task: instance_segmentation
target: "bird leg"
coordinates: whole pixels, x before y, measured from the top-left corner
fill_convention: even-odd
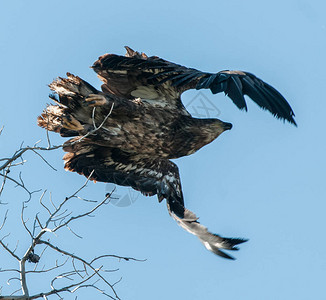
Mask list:
[[[69,114],[62,116],[62,126],[67,129],[75,131],[79,131],[84,129],[84,127],[76,118]]]
[[[101,94],[89,94],[88,97],[85,98],[83,104],[85,106],[94,107],[108,105],[109,103],[108,99],[103,95]]]

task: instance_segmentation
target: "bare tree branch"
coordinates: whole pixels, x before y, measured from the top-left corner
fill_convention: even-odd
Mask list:
[[[90,287],[99,292],[103,295],[112,299],[120,299],[115,289],[115,285],[122,280],[120,279],[116,282],[112,284],[104,277],[104,272],[114,272],[119,269],[107,270],[103,269],[103,264],[96,268],[95,264],[101,259],[108,258],[113,258],[127,261],[131,260],[138,261],[143,261],[130,257],[126,257],[115,255],[106,254],[98,256],[88,261],[77,255],[53,244],[50,240],[46,240],[42,238],[45,234],[54,233],[65,227],[69,227],[68,224],[72,222],[83,218],[90,215],[109,201],[110,194],[106,196],[103,200],[95,204],[84,213],[71,215],[72,212],[68,213],[64,207],[70,199],[76,198],[81,199],[77,195],[86,187],[92,175],[91,173],[85,183],[68,197],[63,200],[58,205],[52,204],[56,208],[51,210],[43,201],[46,191],[43,192],[39,200],[40,205],[48,215],[47,219],[43,223],[39,218],[38,213],[35,215],[34,222],[29,221],[24,217],[27,206],[24,201],[21,212],[21,220],[23,227],[32,241],[22,257],[15,254],[3,241],[4,237],[0,240],[1,246],[13,257],[19,262],[19,269],[9,269],[1,270],[1,272],[17,272],[21,278],[13,277],[9,280],[19,280],[21,286],[22,296],[14,296],[19,290],[15,291],[9,296],[2,296],[0,299],[34,299],[41,298],[45,299],[52,295],[56,295],[60,297],[60,293],[67,292],[73,293],[78,291],[82,288]],[[58,270],[63,267],[67,268],[67,262],[71,260],[72,269],[55,276],[52,281],[52,290],[36,294],[30,294],[27,278],[28,274],[38,274],[52,272]],[[31,259],[36,257],[37,263],[41,257],[34,253],[35,249],[41,245],[44,245],[58,253],[62,254],[67,257],[63,262],[59,263],[56,259],[55,265],[51,267],[41,269],[26,270],[26,262],[35,262]],[[59,288],[53,286],[54,282],[64,279],[72,281],[72,283]],[[112,295],[96,285],[99,281],[109,287]],[[7,212],[0,228],[3,229],[7,219]],[[99,278],[96,282],[90,283],[90,280],[95,277]],[[82,264],[83,268],[77,268],[76,261]],[[28,223],[33,223],[33,230],[29,229]],[[60,217],[60,224],[55,224]],[[41,256],[43,255],[45,249],[43,249]],[[79,281],[75,278],[79,276]]]
[[[1,231],[5,224],[7,219],[8,214],[8,210],[7,209],[2,223],[0,227],[0,231]]]
[[[94,171],[89,176],[84,184],[69,196],[60,201],[53,201],[51,191],[49,194],[49,205],[44,199],[48,191],[44,189],[37,203],[43,212],[37,211],[32,218],[25,218],[29,208],[27,203],[32,199],[35,193],[42,190],[31,191],[26,187],[20,172],[17,179],[9,175],[11,169],[24,165],[26,161],[22,157],[27,151],[35,154],[52,169],[56,170],[39,152],[55,150],[63,147],[63,145],[52,146],[47,129],[47,147],[38,146],[39,141],[32,146],[23,147],[23,142],[11,157],[1,158],[0,173],[3,179],[0,189],[0,196],[7,186],[6,182],[11,181],[28,193],[29,197],[27,201],[23,201],[20,218],[25,234],[30,241],[26,248],[26,243],[17,243],[14,250],[3,241],[9,234],[3,236],[0,240],[0,244],[6,253],[17,261],[17,268],[0,269],[0,273],[17,273],[20,277],[9,277],[8,282],[19,281],[20,288],[14,291],[8,296],[0,296],[0,299],[20,299],[28,300],[41,298],[46,299],[54,294],[62,300],[61,294],[65,292],[76,293],[83,288],[91,288],[112,299],[120,299],[114,287],[122,278],[111,284],[106,277],[106,272],[115,272],[120,269],[105,269],[102,264],[98,265],[100,259],[111,258],[127,261],[143,261],[134,258],[108,254],[101,255],[87,260],[70,251],[58,246],[52,242],[53,233],[56,237],[62,228],[67,228],[75,237],[82,237],[71,229],[71,223],[91,215],[102,206],[110,202],[110,193],[101,201],[87,200],[79,195],[91,179]],[[45,273],[53,275],[49,290],[38,293],[32,292],[32,288],[28,284],[29,276],[37,276]],[[83,139],[101,129],[112,112],[113,108],[112,104],[110,111],[98,127],[95,122],[95,108],[93,112],[94,129],[69,144],[80,143]],[[80,213],[76,213],[70,209],[68,202],[72,199],[77,199],[92,206]],[[8,217],[8,210],[7,210],[0,225],[0,232],[4,230]],[[48,263],[48,257],[42,267],[40,265],[40,260],[49,255],[53,257],[53,262]],[[31,269],[27,264],[33,263],[36,265]],[[23,253],[22,256],[15,254],[16,250]],[[52,249],[53,255],[45,249]],[[61,287],[54,287],[58,282]],[[3,126],[0,130],[0,136],[3,131]],[[104,286],[110,291],[105,291]],[[15,294],[21,291],[21,295]],[[24,245],[26,249],[21,249]],[[66,281],[71,281],[68,285]],[[46,216],[43,221],[44,213]],[[0,295],[2,291],[0,286]]]
[[[1,239],[0,241],[0,245],[9,253],[11,253],[9,254],[17,260],[20,261],[20,258],[12,251],[8,248],[8,246],[3,243]]]

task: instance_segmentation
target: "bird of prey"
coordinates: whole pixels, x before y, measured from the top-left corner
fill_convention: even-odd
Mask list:
[[[64,143],[63,150],[68,153],[64,154],[65,169],[84,175],[94,181],[108,182],[123,186],[129,186],[145,195],[157,195],[159,202],[165,199],[169,213],[181,227],[197,237],[207,249],[222,257],[234,259],[223,250],[238,250],[237,245],[247,240],[239,238],[228,238],[209,232],[207,228],[198,222],[198,217],[185,207],[178,167],[170,160],[192,154],[215,139],[223,132],[232,128],[232,124],[211,118],[201,119],[193,117],[185,108],[180,97],[183,92],[190,89],[210,89],[213,94],[224,92],[239,109],[247,110],[245,95],[249,96],[261,108],[269,111],[276,117],[296,125],[293,111],[283,96],[275,89],[249,72],[224,70],[214,74],[203,72],[176,64],[155,56],[149,56],[126,47],[127,52],[125,56],[106,54],[100,57],[92,67],[103,83],[101,92],[77,76],[67,73],[67,77],[54,80],[49,86],[53,92],[50,96],[57,104],[48,106],[38,118],[38,125],[70,139]]]

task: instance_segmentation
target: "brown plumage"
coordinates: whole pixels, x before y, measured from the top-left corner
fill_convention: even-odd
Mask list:
[[[184,229],[197,236],[207,249],[225,258],[233,258],[220,249],[237,250],[236,245],[247,241],[243,239],[225,238],[209,232],[206,227],[200,224],[195,214],[185,208],[178,168],[170,159],[190,155],[215,139],[223,132],[232,128],[232,124],[216,119],[201,119],[193,118],[182,104],[180,97],[183,92],[189,89],[209,88],[214,93],[225,92],[240,109],[248,109],[243,95],[247,95],[261,107],[269,111],[276,117],[295,124],[293,111],[282,95],[273,88],[250,73],[239,71],[222,71],[215,74],[205,73],[169,62],[155,56],[151,57],[126,47],[127,51],[126,56],[107,54],[102,56],[94,63],[93,68],[103,82],[102,93],[78,77],[68,73],[66,78],[59,78],[49,85],[54,94],[50,97],[58,104],[48,106],[38,120],[39,126],[60,133],[63,137],[73,137],[66,142],[63,148],[67,153],[64,157],[65,169],[79,173],[97,181],[108,182],[131,187],[147,195],[157,194],[159,201],[166,199],[169,213]]]

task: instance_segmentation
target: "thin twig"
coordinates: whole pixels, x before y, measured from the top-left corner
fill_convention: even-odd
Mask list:
[[[8,210],[7,210],[4,217],[3,221],[0,227],[0,232],[4,226],[7,219],[8,214]]]
[[[32,196],[32,194],[36,193],[37,192],[41,191],[41,188],[40,190],[36,190],[31,192],[24,186],[25,185],[12,178],[7,175],[3,174],[0,173],[0,177],[1,176],[7,179],[8,179],[13,182],[18,186],[19,186],[25,190],[29,195],[29,199],[25,201],[28,202],[29,202]]]
[[[83,263],[93,270],[111,289],[117,299],[120,299],[116,293],[115,289],[114,288],[97,270],[90,263],[79,257],[75,255],[57,247],[46,241],[42,240],[41,240],[38,242],[47,245],[54,250],[77,260]]]
[[[87,216],[91,214],[101,206],[109,199],[110,195],[108,195],[108,196],[94,207],[94,208],[87,212],[79,215],[78,216],[74,216],[72,217],[68,220],[62,224],[57,226],[57,227],[52,230],[54,232],[65,226],[67,226],[71,221]]]
[[[18,261],[22,260],[12,251],[1,241],[3,240],[0,240],[0,245],[12,256]]]
[[[37,155],[51,168],[55,171],[57,171],[57,169],[52,166],[42,155],[33,149],[30,150],[35,153]]]

